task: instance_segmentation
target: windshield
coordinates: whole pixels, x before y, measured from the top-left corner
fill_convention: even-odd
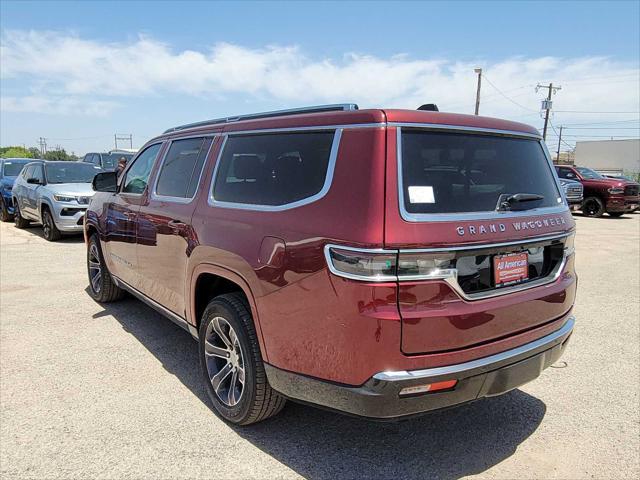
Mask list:
[[[511,209],[516,210],[557,206],[562,201],[555,182],[555,178],[539,140],[533,139],[473,134],[402,129],[402,189],[405,210],[409,213],[428,214],[495,211],[504,199],[503,195],[532,194],[543,198],[531,198],[524,202],[514,202]]]
[[[602,175],[595,171],[591,169],[583,167],[576,167],[576,169],[581,175],[583,177],[587,179],[601,179],[606,178],[602,176]]]
[[[121,158],[125,158],[127,163],[130,161],[134,154],[126,153],[112,153],[107,155],[103,154],[102,158],[103,162],[103,168],[107,170],[115,170],[118,164],[118,162]]]
[[[64,162],[66,163],[45,164],[47,182],[52,184],[69,183],[90,183],[96,174],[102,171],[100,168],[90,164],[74,162]]]
[[[7,177],[11,177],[18,176],[22,169],[25,164],[29,163],[29,161],[22,161],[24,162],[16,161],[5,161],[4,163],[2,175]]]

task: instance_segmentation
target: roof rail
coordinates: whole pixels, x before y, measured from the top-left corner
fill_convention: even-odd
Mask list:
[[[243,120],[258,119],[292,115],[310,113],[317,113],[335,111],[345,111],[358,110],[358,104],[331,104],[327,105],[321,105],[282,110],[227,117],[187,124],[171,128],[162,133],[167,133],[197,127],[229,123]]]

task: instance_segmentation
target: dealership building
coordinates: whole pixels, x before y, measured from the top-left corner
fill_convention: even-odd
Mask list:
[[[638,176],[640,173],[640,139],[630,139],[626,140],[581,141],[576,143],[575,156],[574,165],[588,167],[606,174],[627,175]]]

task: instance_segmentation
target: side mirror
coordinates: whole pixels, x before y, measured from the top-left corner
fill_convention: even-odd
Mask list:
[[[94,191],[101,192],[106,192],[113,193],[117,192],[117,179],[118,177],[116,172],[102,172],[96,174],[92,182],[92,186]]]
[[[575,174],[571,173],[567,173],[566,176],[568,178],[576,178]]]
[[[43,183],[37,178],[28,178],[27,181],[28,184],[33,184],[40,185]]]

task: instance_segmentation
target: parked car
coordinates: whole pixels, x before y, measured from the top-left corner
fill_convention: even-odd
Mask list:
[[[577,181],[562,178],[559,181],[564,191],[567,200],[572,211],[580,209],[584,200],[583,195],[583,187],[581,183]]]
[[[7,222],[12,221],[14,212],[12,198],[12,193],[13,185],[23,166],[32,161],[34,159],[18,158],[8,158],[6,159],[0,159],[0,221]]]
[[[620,179],[608,178],[589,168],[564,165],[555,167],[559,177],[561,178],[579,181],[584,186],[584,199],[582,207],[582,211],[585,216],[600,217],[606,212],[613,217],[619,217],[626,213],[630,213],[637,209],[640,204],[640,184],[630,181]]]
[[[26,164],[15,183],[12,193],[14,209],[14,220],[16,228],[26,228],[32,220],[41,223],[43,227],[44,237],[50,241],[58,240],[62,233],[75,233],[83,231],[83,224],[84,214],[94,193],[91,184],[95,174],[102,171],[99,167],[76,162],[60,161],[37,161]]]
[[[118,167],[118,163],[123,157],[127,163],[130,161],[134,154],[134,152],[123,150],[112,150],[112,151],[105,153],[92,152],[85,155],[79,162],[90,163],[106,171],[116,171]]]
[[[97,192],[86,214],[87,265],[91,296],[99,302],[115,301],[127,290],[187,330],[198,342],[202,380],[215,409],[224,419],[237,424],[251,424],[278,413],[287,398],[365,417],[396,419],[507,392],[533,379],[562,355],[574,325],[572,310],[576,289],[573,247],[575,224],[537,129],[504,120],[427,111],[361,109],[347,104],[236,117],[174,127],[148,142],[120,175],[100,172],[93,182]]]

